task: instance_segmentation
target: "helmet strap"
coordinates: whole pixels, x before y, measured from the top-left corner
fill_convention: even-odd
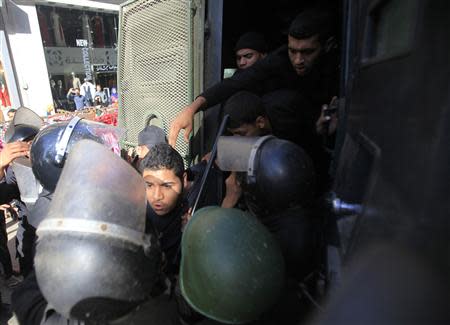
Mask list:
[[[65,157],[68,144],[72,134],[76,126],[81,119],[80,117],[76,116],[75,117],[71,119],[69,123],[64,130],[64,131],[61,137],[56,144],[56,150],[55,161],[58,166],[62,165]]]

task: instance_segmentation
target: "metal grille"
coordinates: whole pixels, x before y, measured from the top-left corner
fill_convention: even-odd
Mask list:
[[[119,42],[119,73],[118,77],[119,95],[119,125],[127,130],[124,142],[125,146],[136,145],[138,132],[143,129],[147,118],[153,114],[157,117],[157,123],[153,123],[163,128],[167,135],[170,122],[182,108],[191,102],[193,98],[193,62],[192,51],[193,17],[194,11],[191,7],[191,1],[183,0],[138,0],[126,3],[121,8],[120,16],[121,20]],[[177,149],[185,158],[189,155],[188,146],[180,135],[177,144]]]

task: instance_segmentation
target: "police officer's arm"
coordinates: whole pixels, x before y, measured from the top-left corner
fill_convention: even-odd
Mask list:
[[[7,166],[16,158],[27,155],[29,151],[30,145],[25,142],[14,142],[12,143],[8,143],[4,145],[4,147],[0,153],[0,179],[3,179],[5,176],[5,171]]]
[[[251,67],[220,82],[206,90],[201,94],[189,105],[184,108],[171,123],[169,133],[169,144],[173,146],[175,145],[178,135],[181,129],[185,130],[184,138],[187,143],[191,132],[192,132],[194,115],[201,109],[206,109],[215,105],[227,99],[237,92],[243,90],[248,90],[253,91],[257,90],[261,82],[265,80],[272,75],[273,71],[277,70],[278,66],[278,60],[276,56],[269,55],[264,59],[259,61]]]

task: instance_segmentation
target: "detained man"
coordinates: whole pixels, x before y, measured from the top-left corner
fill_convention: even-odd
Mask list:
[[[236,65],[238,69],[238,71],[247,69],[260,60],[264,58],[267,54],[268,47],[263,35],[259,33],[253,32],[247,32],[241,36],[237,42],[234,50],[235,50]]]
[[[151,226],[157,232],[162,250],[166,258],[166,264],[164,272],[170,282],[170,297],[174,293],[179,316],[182,323],[194,323],[204,318],[191,309],[182,296],[178,284],[178,276],[181,257],[181,252],[180,247],[181,243],[183,223],[187,222],[189,214],[187,201],[183,195],[184,184],[186,183],[187,179],[182,158],[180,154],[168,144],[164,143],[159,143],[151,148],[141,163],[141,169],[142,175],[147,186],[146,192],[148,204],[147,211],[147,226],[146,232],[151,231]],[[170,313],[171,303],[169,302],[160,306],[160,312],[163,310]]]
[[[152,147],[141,163],[140,168],[143,178],[147,185],[146,193],[149,206],[147,208],[147,227],[154,227],[159,234],[161,247],[167,258],[167,268],[166,273],[170,276],[175,276],[178,272],[179,263],[178,248],[181,242],[182,228],[182,218],[187,212],[187,205],[183,199],[183,184],[185,176],[183,160],[180,154],[169,145],[165,143],[159,143]]]
[[[259,61],[250,67],[214,85],[203,92],[190,104],[183,109],[172,122],[169,134],[169,143],[174,145],[181,129],[185,130],[184,137],[187,142],[193,126],[193,117],[199,110],[206,109],[226,100],[236,93],[243,90],[250,91],[264,98],[266,109],[272,111],[271,120],[273,129],[282,131],[290,141],[294,142],[306,150],[313,160],[317,171],[319,193],[324,192],[329,188],[330,182],[328,171],[330,157],[323,150],[321,140],[315,132],[315,123],[320,115],[323,104],[330,103],[332,97],[338,93],[339,72],[338,67],[339,58],[336,48],[334,34],[333,17],[328,13],[312,9],[303,11],[292,21],[288,33],[287,44],[268,54],[264,59]]]

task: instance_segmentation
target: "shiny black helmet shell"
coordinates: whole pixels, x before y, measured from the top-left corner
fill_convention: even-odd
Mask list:
[[[61,139],[64,132],[70,122],[59,122],[48,126],[41,130],[35,138],[30,149],[30,158],[32,162],[32,169],[35,176],[44,188],[52,192],[54,191],[64,165],[65,157],[59,163],[57,157],[57,145]],[[92,131],[99,123],[86,120],[81,120],[76,125],[73,130],[65,151],[65,155],[68,154],[75,143],[82,139],[90,139],[100,143],[104,143],[103,139]]]
[[[313,164],[311,159],[303,149],[290,141],[274,138],[267,141],[262,145],[257,154],[255,170],[256,178],[254,182],[245,184],[246,199],[252,201],[257,205],[259,210],[263,210],[265,214],[272,214],[297,205],[305,206],[311,203],[315,192],[315,174]]]

